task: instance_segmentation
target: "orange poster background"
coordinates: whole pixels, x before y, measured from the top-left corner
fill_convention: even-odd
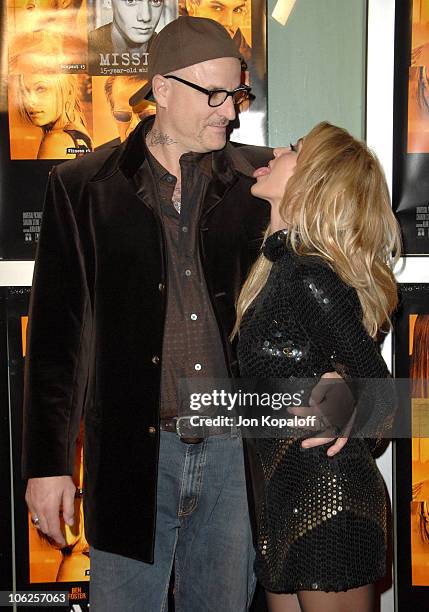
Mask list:
[[[30,78],[26,75],[10,75],[8,81],[8,101],[10,144],[10,159],[35,159],[40,158],[39,153],[41,144],[45,133],[43,129],[31,123],[28,119],[24,119],[19,112],[19,89],[25,87],[25,79]],[[91,79],[87,74],[66,75],[40,74],[40,83],[47,83],[53,87],[58,79],[75,81],[80,104],[90,137],[92,137],[92,114]],[[74,159],[76,154],[67,154],[66,147],[62,146],[55,156],[49,159]],[[73,142],[70,137],[68,146],[73,146]],[[71,109],[68,114],[73,117],[74,113]],[[60,108],[57,112],[61,112],[65,109]],[[33,78],[38,75],[32,75]]]
[[[60,3],[23,0],[7,0],[7,19],[9,74],[16,74],[41,72],[82,72],[86,70],[87,64],[87,7],[86,0],[76,1]]]
[[[90,567],[89,554],[89,546],[85,536],[82,493],[83,483],[83,431],[82,428],[76,446],[76,459],[73,479],[77,488],[75,498],[74,526],[70,527],[62,523],[62,527],[67,544],[64,549],[60,550],[50,544],[32,524],[30,512],[28,515],[28,521],[30,583],[73,582],[89,581],[89,571]],[[28,322],[28,316],[22,316],[21,321],[22,357],[26,356],[26,337]]]
[[[407,149],[408,153],[424,153],[429,152],[429,0],[413,0],[412,11],[412,49],[409,73],[408,106],[408,144]]]
[[[413,586],[429,586],[429,438],[418,437],[412,439],[412,491],[411,514],[411,548],[412,582]],[[415,327],[417,315],[409,315],[409,354],[411,360],[414,351],[421,347],[416,346],[417,338],[415,334]],[[426,414],[429,409],[429,397],[412,397],[412,412],[414,416],[423,410]],[[429,326],[429,315],[420,315],[425,325]],[[429,346],[425,345],[424,350],[424,359],[429,359]]]

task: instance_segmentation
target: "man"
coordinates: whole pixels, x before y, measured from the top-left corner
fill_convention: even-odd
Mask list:
[[[119,142],[124,142],[140,121],[146,117],[155,113],[155,105],[149,101],[139,113],[134,112],[129,103],[129,98],[137,92],[146,81],[137,76],[131,76],[111,76],[107,78],[104,87],[105,93],[119,136]]]
[[[98,28],[89,33],[88,38],[89,47],[90,67],[90,72],[98,72],[101,66],[116,66],[121,65],[125,67],[146,65],[148,52],[150,43],[162,14],[164,7],[164,0],[133,0],[129,1],[119,0],[112,0],[112,6],[113,18],[112,22]]]
[[[57,72],[80,72],[85,70],[87,58],[86,42],[80,34],[77,20],[82,0],[26,0],[22,6],[16,2],[8,8],[11,18],[8,22],[16,24],[15,29],[10,31],[11,39],[9,47],[9,74],[15,74]]]
[[[223,27],[211,20],[181,17],[164,28],[156,39],[149,69],[149,82],[129,103],[143,104],[151,89],[157,105],[157,117],[145,119],[122,145],[55,168],[50,177],[32,292],[26,372],[23,470],[29,480],[26,497],[35,525],[62,545],[59,509],[66,524],[72,524],[74,487],[71,477],[75,443],[83,411],[85,435],[85,529],[91,548],[91,607],[97,611],[136,610],[151,612],[165,611],[171,570],[175,567],[175,606],[177,612],[223,611],[238,612],[248,609],[254,588],[253,555],[247,504],[241,439],[234,426],[206,428],[202,437],[192,437],[187,419],[178,421],[178,383],[181,378],[224,378],[238,373],[232,347],[228,340],[235,318],[234,305],[242,282],[259,251],[263,229],[268,222],[268,207],[250,194],[254,167],[267,163],[271,150],[248,147],[236,148],[226,143],[226,130],[235,115],[235,105],[249,94],[241,83],[241,64],[238,50]]]

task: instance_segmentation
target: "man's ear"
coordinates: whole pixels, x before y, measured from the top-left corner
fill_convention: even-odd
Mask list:
[[[152,94],[156,101],[158,106],[162,108],[166,108],[168,104],[168,95],[171,88],[171,84],[168,79],[159,74],[158,74],[153,77],[152,82]]]
[[[69,8],[73,3],[73,0],[57,0],[57,4],[58,8],[63,9]]]

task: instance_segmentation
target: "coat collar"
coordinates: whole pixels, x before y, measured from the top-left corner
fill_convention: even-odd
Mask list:
[[[92,180],[95,181],[101,181],[107,179],[119,169],[128,180],[132,178],[145,160],[145,148],[142,143],[147,123],[153,122],[154,117],[148,117],[139,124],[125,141],[118,146],[114,148]],[[254,166],[244,157],[239,148],[228,142],[222,150],[213,152],[212,159],[213,175],[219,178],[223,183],[229,183],[235,180],[237,174],[243,175],[249,178],[253,178]]]

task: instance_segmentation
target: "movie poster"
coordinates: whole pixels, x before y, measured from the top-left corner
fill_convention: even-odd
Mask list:
[[[155,105],[151,103],[137,113],[129,106],[129,97],[147,82],[147,63],[152,42],[161,29],[178,16],[187,15],[212,18],[223,24],[237,45],[245,63],[243,80],[252,87],[252,99],[241,105],[237,119],[232,125],[231,141],[264,145],[267,140],[266,8],[266,0],[221,0],[97,0],[43,0],[9,0],[1,5],[1,21],[0,138],[3,145],[0,149],[0,259],[33,259],[40,231],[44,194],[48,175],[53,165],[87,155],[102,147],[113,147],[124,141],[142,118],[155,113]]]
[[[12,562],[15,567],[17,590],[28,591],[67,591],[70,605],[68,609],[79,610],[72,605],[80,606],[81,611],[86,610],[89,599],[89,582],[90,574],[89,547],[85,537],[83,518],[83,464],[82,431],[77,442],[75,468],[73,479],[76,486],[75,503],[75,523],[71,528],[62,524],[67,545],[60,550],[53,546],[33,525],[24,498],[26,485],[21,476],[21,448],[24,356],[26,351],[26,330],[28,319],[27,315],[30,292],[30,288],[10,287],[4,289],[5,314],[9,369],[8,374],[9,400],[6,404],[8,408],[8,421],[10,425],[12,454],[12,494],[14,518],[14,529],[11,539],[13,543],[13,555]],[[2,585],[3,590],[10,590],[12,586],[11,582]]]
[[[395,36],[394,146],[393,173],[393,206],[402,228],[405,255],[429,255],[429,0],[396,0]]]
[[[127,0],[111,0],[107,2],[100,0],[87,0],[89,17],[88,24],[88,45],[89,73],[93,75],[112,75],[143,74],[147,72],[147,65],[151,44],[159,30],[178,16],[177,9],[177,0]]]
[[[73,73],[86,72],[87,66],[87,13],[85,0],[64,0],[60,3],[53,0],[8,0],[7,4],[8,74],[44,74]]]
[[[408,402],[411,412],[403,409],[402,413],[410,415],[411,439],[397,439],[395,450],[395,469],[396,491],[395,495],[397,535],[397,565],[399,610],[414,609],[422,609],[429,599],[429,439],[427,435],[429,408],[429,284],[407,284],[401,286],[401,303],[395,322],[395,377],[410,379],[410,395]]]

